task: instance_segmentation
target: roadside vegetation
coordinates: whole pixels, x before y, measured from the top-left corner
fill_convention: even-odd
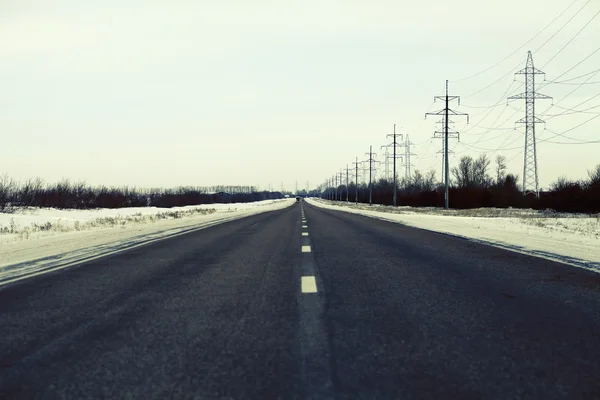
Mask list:
[[[0,212],[8,212],[12,209],[20,207],[34,207],[64,209],[91,209],[104,208],[151,207],[169,208],[196,205],[220,203],[244,203],[283,198],[283,194],[278,192],[258,191],[252,186],[181,187],[173,189],[141,189],[133,187],[108,187],[104,186],[94,187],[82,182],[74,183],[66,179],[54,184],[47,184],[40,178],[29,179],[24,182],[18,182],[6,175],[0,175]]]
[[[582,213],[592,214],[600,213],[600,164],[588,172],[587,177],[580,180],[571,180],[560,176],[548,189],[540,190],[539,199],[534,195],[522,196],[520,178],[517,174],[506,173],[506,158],[499,156],[492,165],[491,160],[484,154],[477,158],[466,156],[461,158],[458,165],[450,170],[451,178],[449,194],[450,200],[449,204],[451,209],[502,208],[514,208],[544,210],[551,212]],[[397,205],[417,207],[444,207],[444,185],[437,180],[434,170],[424,173],[416,169],[409,178],[398,178]],[[372,200],[373,204],[393,205],[393,179],[379,179],[372,184]],[[358,203],[369,203],[369,188],[367,182],[358,185]],[[331,197],[336,188],[323,188],[321,193],[310,193],[326,199]],[[350,202],[356,202],[356,185],[351,183],[348,188],[348,198]],[[344,202],[346,199],[346,186],[341,184],[337,190]]]

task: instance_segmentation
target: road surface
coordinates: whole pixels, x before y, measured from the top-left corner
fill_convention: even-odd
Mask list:
[[[343,212],[320,209],[303,202],[285,209],[257,215],[165,240],[0,288],[0,399],[41,398],[246,399],[600,399],[600,274],[439,234]]]

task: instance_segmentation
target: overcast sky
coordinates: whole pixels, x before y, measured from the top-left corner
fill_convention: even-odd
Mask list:
[[[503,154],[509,159],[509,170],[523,176],[523,127],[513,131],[515,121],[524,116],[524,101],[511,101],[507,107],[504,98],[524,90],[521,76],[515,81],[512,73],[525,66],[527,50],[533,51],[535,65],[546,73],[546,79],[565,83],[540,83],[540,92],[555,98],[536,102],[537,115],[548,123],[537,127],[540,186],[546,187],[560,175],[582,179],[600,160],[600,144],[556,144],[600,140],[600,117],[564,134],[569,138],[556,136],[600,114],[600,95],[600,72],[564,82],[600,68],[600,51],[560,77],[600,46],[600,18],[591,19],[600,9],[599,0],[510,0],[496,1],[466,0],[447,1],[349,0],[260,1],[240,0],[198,1],[117,0],[89,1],[67,0],[3,0],[0,4],[0,171],[20,180],[37,175],[51,182],[64,178],[93,184],[173,187],[181,185],[241,185],[293,189],[296,181],[312,188],[369,151],[370,144],[380,155],[394,124],[413,141],[413,169],[441,171],[441,139],[432,139],[438,118],[423,115],[442,109],[442,103],[433,103],[433,97],[444,93],[445,78],[450,80],[450,94],[462,96],[461,106],[453,105],[456,111],[470,113],[470,124],[458,117],[454,128],[462,132],[459,143],[453,142],[452,166],[464,155]],[[571,4],[564,15],[511,57],[496,65],[536,35]],[[587,112],[555,116],[573,107]]]

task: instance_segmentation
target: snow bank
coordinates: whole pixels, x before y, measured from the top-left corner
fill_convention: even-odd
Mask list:
[[[435,208],[420,208],[358,205],[314,199],[306,199],[309,203],[319,207],[354,213],[399,223],[414,227],[453,235],[506,249],[553,260],[600,272],[600,215],[572,214],[530,210],[507,209],[446,210]]]
[[[20,210],[10,214],[0,214],[0,222],[5,228],[12,229],[12,233],[0,234],[0,285],[41,273],[66,267],[83,261],[90,260],[119,251],[217,224],[265,212],[286,208],[295,203],[295,199],[284,199],[245,203],[218,204],[160,209],[154,207],[122,209],[76,210],[34,209]]]
[[[63,210],[48,208],[20,208],[13,210],[9,213],[0,213],[0,245],[15,241],[54,235],[60,233],[112,227],[152,222],[168,219],[178,219],[195,215],[206,215],[214,213],[228,213],[259,209],[277,204],[289,204],[290,200],[284,199],[282,200],[270,200],[248,203],[209,204],[196,206],[174,207],[169,209],[152,207],[138,207],[115,209],[72,210]]]

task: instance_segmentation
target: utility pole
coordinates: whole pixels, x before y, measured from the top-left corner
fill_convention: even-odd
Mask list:
[[[372,144],[370,147],[370,152],[365,154],[367,155],[368,153],[370,159],[366,160],[369,162],[369,205],[372,205],[372,174],[373,170],[372,166],[374,161],[373,156],[377,154],[372,152]]]
[[[468,113],[458,113],[449,108],[449,102],[457,99],[460,106],[460,96],[448,96],[448,80],[446,80],[446,92],[445,96],[435,96],[433,100],[443,100],[445,103],[445,108],[437,112],[429,113],[425,113],[425,118],[429,115],[444,115],[444,135],[445,157],[445,169],[444,173],[445,177],[445,209],[449,209],[449,171],[448,148],[448,140],[449,136],[448,123],[450,114],[457,116],[466,115],[468,124],[469,120]]]
[[[349,200],[349,170],[348,166],[349,166],[347,163],[346,172],[346,201],[348,204]]]
[[[526,116],[515,123],[524,123],[526,127],[525,139],[524,156],[523,185],[522,189],[523,197],[532,192],[539,198],[538,173],[536,147],[535,128],[535,124],[545,122],[535,116],[535,99],[553,99],[550,97],[542,94],[535,91],[535,75],[544,73],[534,67],[531,51],[528,52],[526,67],[514,74],[525,74],[525,92],[508,98],[508,100],[519,99],[525,99],[526,111],[525,109]]]
[[[295,184],[295,194],[298,195],[298,182],[296,179]]]
[[[355,164],[355,203],[358,204],[358,170],[359,166],[358,157],[356,157],[356,161],[352,163]]]
[[[442,175],[440,176],[444,177],[446,155],[454,152],[446,149],[445,134],[445,130],[438,130],[434,131],[434,138],[442,138]],[[448,139],[455,139],[460,140],[459,132],[453,131],[448,130]],[[441,124],[443,129],[445,125],[445,119],[443,116],[442,119],[436,123]],[[454,121],[449,120],[447,125],[454,125]]]
[[[388,137],[393,137],[393,142],[389,146],[393,147],[393,202],[393,206],[396,207],[397,205],[397,178],[396,159],[401,157],[396,154],[396,148],[402,146],[398,142],[397,138],[399,137],[402,138],[402,134],[396,134],[396,124],[394,124],[393,133],[385,136]]]

